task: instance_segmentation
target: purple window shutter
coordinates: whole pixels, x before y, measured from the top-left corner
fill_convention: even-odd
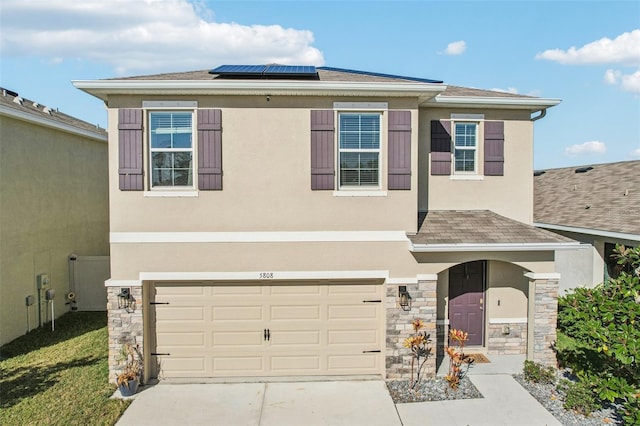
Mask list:
[[[222,190],[222,144],[221,109],[198,109],[197,114],[198,154],[198,188],[201,190]]]
[[[389,111],[388,124],[388,190],[411,190],[411,111]]]
[[[451,164],[452,156],[451,151],[452,147],[451,128],[451,122],[447,121],[431,120],[431,175],[451,175]]]
[[[334,145],[334,110],[311,110],[311,190],[333,190],[335,186]]]
[[[120,109],[118,112],[118,129],[119,151],[119,189],[125,191],[140,191],[144,189],[143,180],[143,134],[142,130],[143,122],[143,115],[141,109]]]
[[[486,121],[484,124],[484,175],[491,176],[504,176],[504,121]]]

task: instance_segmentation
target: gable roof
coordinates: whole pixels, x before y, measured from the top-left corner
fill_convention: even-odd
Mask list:
[[[535,172],[534,181],[534,221],[537,226],[553,229],[574,228],[565,230],[599,235],[607,233],[622,234],[620,238],[640,240],[640,160],[632,161],[553,169]],[[580,169],[584,172],[575,172]]]
[[[107,131],[98,126],[63,113],[34,101],[20,97],[18,93],[4,88],[0,88],[0,115],[6,116],[72,133],[106,142],[107,140]]]
[[[282,78],[275,79],[255,78],[229,78],[223,75],[213,74],[208,70],[168,73],[88,81],[72,81],[76,87],[104,100],[111,94],[148,94],[161,91],[165,94],[232,94],[263,95],[267,93],[284,95],[357,96],[417,96],[422,105],[437,106],[463,105],[476,107],[491,106],[525,109],[533,112],[557,105],[560,101],[556,99],[540,98],[510,93],[457,86],[449,86],[438,80],[328,67],[317,67],[317,78],[310,79]]]
[[[415,251],[480,251],[553,250],[568,246],[574,247],[580,243],[563,236],[510,219],[487,210],[444,210],[442,211],[430,211],[419,216],[420,227],[417,234],[409,236]]]

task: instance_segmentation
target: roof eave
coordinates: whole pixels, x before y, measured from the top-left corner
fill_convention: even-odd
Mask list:
[[[560,99],[548,98],[528,98],[506,97],[489,97],[467,96],[446,96],[438,95],[426,102],[428,106],[447,107],[457,107],[461,106],[474,108],[499,107],[509,109],[522,109],[534,111],[549,108],[558,105],[561,101]]]
[[[412,243],[410,251],[416,253],[441,252],[503,252],[526,251],[549,251],[575,249],[582,247],[579,242],[568,242],[564,243],[468,243],[446,244],[418,244]]]
[[[50,119],[10,108],[0,104],[0,115],[11,117],[20,120],[51,128],[73,134],[89,138],[105,143],[109,140],[106,132],[95,132],[58,121],[54,119]]]
[[[392,83],[370,82],[300,81],[267,81],[263,80],[213,81],[181,81],[173,80],[169,81],[147,80],[75,80],[71,82],[75,87],[105,101],[109,95],[125,95],[129,94],[148,95],[268,95],[305,96],[372,96],[395,97],[419,97],[421,103],[442,93],[446,89],[446,85],[413,82],[409,83],[396,82]]]
[[[627,233],[623,232],[603,230],[592,228],[585,228],[572,226],[552,224],[539,222],[532,224],[537,227],[546,229],[564,231],[583,234],[613,238],[623,240],[640,241],[640,234]]]

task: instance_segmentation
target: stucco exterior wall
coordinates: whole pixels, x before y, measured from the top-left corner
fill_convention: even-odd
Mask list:
[[[141,108],[141,101],[129,98],[116,99],[110,103],[109,117],[110,131],[111,232],[134,232],[153,231],[157,232],[292,231],[350,231],[393,230],[415,232],[417,227],[417,176],[412,176],[411,191],[387,191],[384,196],[366,197],[338,197],[331,191],[311,191],[310,186],[310,109],[333,109],[333,102],[345,102],[351,99],[275,98],[268,102],[262,97],[214,98],[208,98],[186,97],[181,100],[196,100],[199,108],[220,108],[222,112],[222,153],[223,187],[222,191],[199,191],[196,197],[151,197],[141,192],[123,192],[118,189],[117,107]],[[381,122],[381,191],[387,190],[387,114],[383,114]],[[389,102],[389,109],[412,110],[412,128],[418,129],[417,103],[408,101]],[[418,133],[416,129],[412,134],[412,168],[417,168]],[[148,169],[148,153],[145,153],[145,169]]]
[[[530,120],[528,112],[503,110],[497,111],[471,110],[434,110],[426,109],[420,111],[419,180],[420,189],[418,207],[420,211],[437,210],[489,210],[499,214],[529,224],[533,221],[533,124]],[[477,156],[478,164],[478,174],[483,180],[467,180],[457,175],[445,176],[431,176],[430,169],[431,120],[449,119],[452,113],[483,113],[485,120],[504,120],[504,176],[483,176],[483,144],[479,143]],[[480,136],[485,128],[480,121]]]
[[[67,311],[65,296],[69,288],[68,256],[72,253],[104,256],[109,254],[108,235],[108,205],[107,146],[105,142],[56,130],[2,115],[0,119],[0,310],[0,345],[27,332],[27,309],[25,303],[26,296],[35,295],[36,303],[28,309],[31,329],[38,325],[36,276],[42,273],[49,274],[52,289],[56,291],[54,309],[56,317]],[[45,311],[51,313],[48,304],[42,311],[44,320]]]

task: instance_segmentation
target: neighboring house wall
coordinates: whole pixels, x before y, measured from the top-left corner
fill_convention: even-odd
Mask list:
[[[106,133],[97,132],[95,137],[76,134],[6,115],[4,109],[0,119],[0,192],[1,196],[0,225],[1,240],[0,253],[0,344],[6,343],[28,331],[27,314],[33,330],[39,323],[36,281],[39,274],[49,274],[50,288],[55,290],[54,309],[56,317],[68,311],[65,298],[69,288],[68,256],[73,253],[92,255],[108,255],[108,207],[107,154]],[[51,305],[42,303],[42,320],[50,319]],[[29,295],[35,296],[35,304],[28,309],[24,299]]]
[[[438,210],[490,210],[501,215],[528,224],[532,224],[533,198],[532,156],[533,146],[533,126],[528,112],[463,109],[449,110],[421,110],[420,117],[421,124],[420,133],[419,162],[419,211]],[[454,115],[480,115],[484,118],[476,120],[479,124],[477,158],[477,173],[471,174],[433,175],[430,167],[431,149],[431,120],[449,120]],[[504,176],[486,176],[484,172],[485,143],[483,142],[485,131],[485,121],[504,121]]]

